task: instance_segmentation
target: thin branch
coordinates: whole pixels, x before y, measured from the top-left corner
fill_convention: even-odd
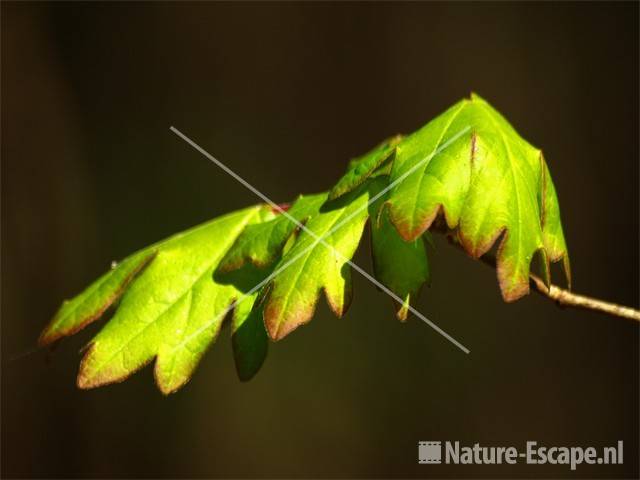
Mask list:
[[[552,284],[548,288],[540,277],[534,274],[530,273],[530,287],[538,293],[554,301],[560,306],[578,308],[605,313],[609,315],[630,319],[640,322],[640,311],[633,308],[578,294],[572,292]],[[496,269],[496,259],[492,255],[486,254],[479,258],[486,264]],[[454,240],[447,236],[452,244],[464,251],[461,245]]]

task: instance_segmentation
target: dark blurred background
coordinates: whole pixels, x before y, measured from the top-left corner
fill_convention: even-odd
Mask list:
[[[74,387],[80,348],[100,328],[97,324],[62,344],[53,355],[31,350],[39,333],[60,304],[108,268],[111,261],[184,228],[256,202],[256,198],[168,130],[173,124],[279,202],[330,187],[350,159],[390,134],[413,131],[472,90],[490,100],[528,140],[544,149],[559,195],[577,291],[638,307],[638,4],[433,4],[253,4],[195,3],[22,4],[2,2],[2,477],[583,477],[638,477],[638,324],[593,313],[561,309],[535,294],[509,306],[501,301],[494,272],[437,239],[432,258],[433,285],[423,293],[418,308],[472,350],[468,357],[417,319],[402,325],[394,320],[389,299],[356,274],[354,303],[345,319],[333,319],[323,300],[313,322],[272,347],[263,369],[252,382],[241,384],[235,376],[227,328],[185,389],[165,399],[156,390],[148,367],[123,384],[85,392]],[[416,463],[418,440],[448,440],[523,448],[528,439],[551,445],[606,446],[625,440],[624,466],[580,466],[574,473],[564,466],[427,466]],[[371,269],[364,244],[356,260]]]

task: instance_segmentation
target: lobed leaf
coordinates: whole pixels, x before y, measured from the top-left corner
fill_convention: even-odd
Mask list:
[[[273,262],[282,250],[287,241],[298,227],[289,217],[295,218],[299,222],[304,222],[311,216],[318,213],[320,208],[327,199],[326,193],[299,197],[288,211],[288,216],[280,215],[268,221],[254,224],[247,226],[221,261],[218,268],[218,272],[228,272],[242,267],[247,261],[259,267],[268,266]]]
[[[309,219],[306,226],[314,235],[303,231],[282,258],[276,267],[276,271],[288,265],[270,284],[264,307],[264,318],[267,331],[272,339],[279,340],[299,326],[308,322],[313,315],[321,290],[323,290],[330,308],[340,318],[349,306],[352,297],[351,288],[350,268],[346,260],[352,257],[359,243],[368,216],[367,205],[370,196],[375,194],[371,184],[366,184],[335,202],[326,204],[321,212]],[[321,237],[327,245],[320,242]]]
[[[389,179],[391,183],[399,181],[391,190],[387,203],[391,220],[406,241],[414,241],[428,229],[439,214],[443,215],[449,229],[456,231],[461,243],[469,254],[475,258],[482,257],[502,235],[497,256],[497,273],[503,298],[507,301],[514,300],[529,292],[529,275],[532,258],[537,253],[541,255],[545,277],[548,281],[549,261],[562,261],[570,284],[569,258],[561,225],[557,197],[542,153],[519,136],[510,124],[482,98],[472,93],[471,98],[460,101],[416,132],[406,137],[396,145]],[[470,134],[461,136],[440,152],[439,147],[450,142],[461,132],[470,128]]]
[[[78,377],[78,385],[82,388],[90,388],[123,380],[155,358],[155,379],[164,394],[174,391],[187,382],[203,354],[216,337],[221,327],[225,312],[233,302],[261,280],[265,274],[255,269],[241,269],[225,283],[213,279],[213,273],[223,255],[246,225],[274,217],[266,207],[257,206],[227,215],[170,238],[138,253],[127,259],[77,297],[64,305],[42,335],[43,343],[48,343],[97,319],[114,296],[121,293],[134,270],[141,272],[129,284],[114,316],[91,342],[83,359]],[[236,358],[242,377],[249,378],[266,354],[266,336],[261,340],[255,324],[256,314],[252,308],[257,292],[235,308],[233,326]],[[241,341],[248,338],[252,343],[251,347],[244,347]],[[142,272],[141,264],[151,256],[146,267]]]

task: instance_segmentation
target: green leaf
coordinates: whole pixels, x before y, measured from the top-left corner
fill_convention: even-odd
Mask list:
[[[273,218],[269,208],[257,206],[227,215],[170,238],[131,256],[74,299],[65,303],[41,337],[45,344],[86,325],[98,317],[128,285],[114,316],[91,342],[83,359],[77,383],[83,389],[121,381],[156,358],[154,371],[157,384],[164,393],[175,391],[187,381],[207,348],[215,339],[221,327],[225,312],[234,301],[259,282],[264,275],[253,269],[242,269],[225,284],[212,278],[219,261],[246,225]],[[233,325],[235,350],[239,373],[247,379],[260,364],[266,352],[266,335],[260,338],[252,305],[257,292],[236,307]],[[249,347],[241,346],[242,340],[249,338],[253,344]],[[139,275],[132,279],[135,272]]]
[[[396,145],[403,139],[400,134],[386,140],[364,155],[350,161],[349,168],[347,172],[337,183],[330,192],[329,199],[334,199],[346,193],[351,191],[360,185],[376,171],[380,167],[392,158]]]
[[[155,257],[155,251],[151,246],[133,255],[118,264],[114,264],[111,270],[99,278],[84,291],[72,299],[64,301],[62,305],[50,323],[42,333],[39,339],[39,345],[48,345],[64,337],[75,333],[99,318],[113,304],[119,299],[130,282]]]
[[[371,216],[375,219],[371,222],[372,254],[375,277],[404,301],[402,305],[398,305],[397,316],[401,321],[406,320],[410,304],[418,294],[423,284],[429,282],[429,269],[427,256],[423,239],[419,237],[413,241],[407,242],[400,236],[389,220],[386,208]]]
[[[237,374],[241,381],[248,381],[258,372],[265,360],[268,348],[268,338],[263,320],[263,308],[258,299],[261,292],[257,291],[246,297],[247,292],[251,291],[271,273],[270,269],[263,270],[251,265],[247,265],[230,273],[218,274],[214,273],[214,281],[221,285],[233,285],[243,297],[236,298],[237,302],[234,307],[234,313],[232,319],[232,343]]]
[[[438,215],[442,214],[449,229],[456,232],[464,248],[475,258],[482,257],[502,235],[498,253],[498,278],[504,300],[512,301],[529,292],[529,274],[531,261],[536,252],[541,256],[544,276],[548,283],[549,262],[562,261],[567,279],[571,283],[569,258],[562,230],[556,193],[542,152],[525,141],[501,115],[479,96],[472,94],[471,98],[460,101],[419,130],[395,144],[391,162],[390,182],[401,180],[391,191],[388,202],[391,220],[405,240],[413,241],[429,228]],[[349,191],[357,164],[353,164],[339,183],[343,188],[333,190],[337,196]],[[375,169],[364,168],[358,178],[358,183],[377,173]],[[452,141],[458,135],[467,129],[470,133]],[[370,155],[377,158],[379,149],[373,149]]]
[[[255,295],[249,300],[245,301],[242,305],[243,308],[246,304],[246,311],[240,312],[234,316],[233,326],[234,332],[232,336],[232,343],[237,374],[241,381],[248,381],[258,372],[265,360],[268,348],[268,336],[266,332],[263,320],[263,310],[261,305],[254,309]]]
[[[428,229],[438,214],[442,211],[448,227],[456,230],[462,245],[474,257],[479,257],[488,251],[499,237],[503,236],[497,255],[497,272],[502,293],[505,301],[512,301],[528,293],[530,264],[535,253],[539,252],[547,271],[548,261],[564,259],[565,271],[569,276],[568,255],[560,223],[557,199],[541,151],[524,141],[502,116],[485,101],[475,94],[469,99],[462,100],[397,146],[390,181],[400,178],[414,167],[419,167],[391,190],[388,202],[391,220],[405,240],[412,241]],[[438,148],[467,127],[472,131],[430,158]]]
[[[272,220],[247,226],[222,260],[218,268],[218,272],[226,272],[234,270],[244,265],[247,261],[259,267],[265,267],[271,264],[281,252],[286,242],[298,227],[289,217],[295,218],[298,222],[303,223],[312,215],[317,214],[327,197],[326,193],[299,197],[288,211],[288,216],[280,215]]]
[[[372,194],[371,185],[362,185],[361,187],[335,202],[331,202],[322,207],[322,211],[308,220],[306,227],[316,238],[305,231],[300,232],[299,236],[277,265],[275,271],[288,265],[270,284],[264,308],[264,317],[267,330],[272,339],[279,340],[299,326],[308,322],[312,318],[321,290],[325,292],[326,299],[333,312],[339,317],[343,315],[351,301],[351,287],[350,268],[345,260],[352,257],[359,243],[368,216],[367,207],[368,200]],[[318,238],[322,238],[331,248],[320,242]]]

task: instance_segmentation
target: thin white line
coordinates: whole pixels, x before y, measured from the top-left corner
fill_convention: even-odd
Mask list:
[[[333,253],[367,279],[402,305],[404,301],[398,296],[356,264],[336,250],[333,246],[324,240],[340,228],[363,210],[367,208],[391,189],[409,176],[421,166],[450,145],[470,129],[469,125],[453,136],[432,153],[419,162],[369,200],[367,204],[353,212],[323,235],[319,236],[309,229],[261,192],[177,129],[171,125],[170,130],[243,185],[315,239],[314,243],[288,261],[239,298],[209,323],[203,326],[173,348],[172,351],[179,348],[201,333],[215,323],[218,319],[222,318],[237,305],[257,291],[278,275],[319,243],[333,251]],[[409,311],[419,318],[455,345],[466,354],[471,353],[467,348],[410,305],[408,305]]]

